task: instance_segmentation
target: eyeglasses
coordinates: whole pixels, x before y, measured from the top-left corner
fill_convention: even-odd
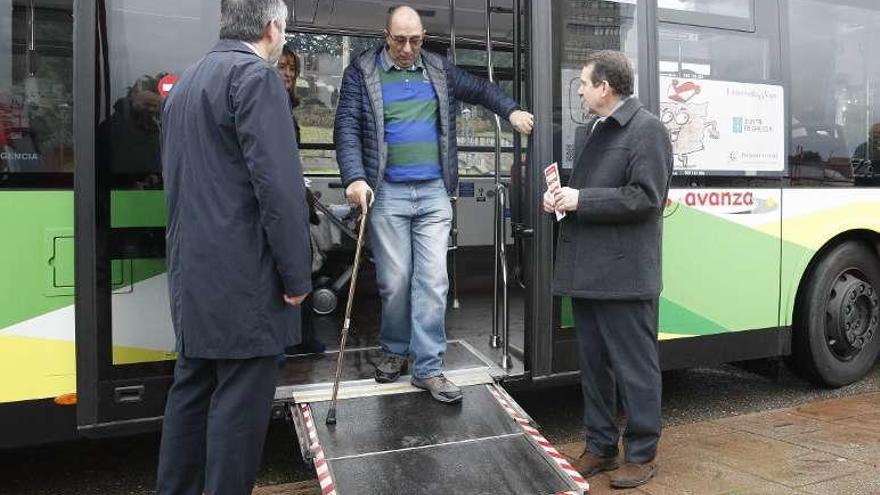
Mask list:
[[[396,45],[400,46],[404,46],[408,42],[411,46],[415,47],[419,47],[423,44],[424,40],[424,36],[416,36],[408,37],[401,35],[389,35],[388,36],[391,41]]]

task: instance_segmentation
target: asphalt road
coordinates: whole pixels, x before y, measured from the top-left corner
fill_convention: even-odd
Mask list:
[[[7,495],[68,495],[150,494],[154,481],[158,447],[158,434],[111,440],[70,442],[66,444],[0,452],[0,493]],[[856,384],[833,390],[818,388],[800,379],[776,361],[758,361],[744,364],[668,372],[664,374],[664,394],[663,411],[664,423],[669,426],[796,405],[820,399],[880,391],[880,364],[866,378]],[[548,438],[555,443],[576,441],[582,437],[581,420],[582,404],[578,387],[558,387],[551,389],[516,394],[515,398],[540,425]],[[311,478],[313,472],[301,463],[293,433],[284,422],[271,425],[263,467],[257,482],[261,485],[291,482]]]

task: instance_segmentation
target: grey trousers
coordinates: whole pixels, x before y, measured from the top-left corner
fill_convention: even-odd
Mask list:
[[[617,455],[620,432],[616,421],[618,409],[618,396],[627,420],[623,438],[625,461],[643,464],[654,459],[661,430],[661,375],[659,365],[657,333],[658,317],[658,300],[607,300],[573,299],[574,320],[579,343],[582,390],[585,410],[584,417],[589,452],[608,458]]]
[[[244,495],[251,493],[260,464],[274,396],[280,361],[278,356],[236,360],[216,360],[187,358],[180,354],[175,365],[174,382],[168,394],[164,418],[158,466],[157,495]]]

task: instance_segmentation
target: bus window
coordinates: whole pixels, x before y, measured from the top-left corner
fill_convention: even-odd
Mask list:
[[[756,28],[756,18],[764,18],[763,13],[756,14],[754,0],[658,0],[658,17],[660,21],[688,25],[721,28],[750,32],[754,32]],[[775,9],[774,3],[764,2],[758,6],[763,9],[770,8]]]
[[[661,23],[659,30],[659,69],[661,74],[695,78],[745,82],[761,82],[776,81],[780,80],[778,58],[771,49],[771,40],[764,37],[721,29],[702,28],[665,23]]]
[[[495,161],[494,154],[495,139],[494,130],[494,114],[489,110],[481,106],[459,102],[457,121],[457,144],[459,148],[458,161],[459,174],[463,176],[488,176],[494,174]],[[513,131],[508,121],[501,118],[501,146],[503,151],[501,155],[500,165],[501,173],[505,175],[509,174],[513,159],[511,151],[513,146]],[[502,80],[497,83],[508,95],[512,95],[512,82],[508,80]]]
[[[676,173],[688,175],[751,175],[759,173],[783,173],[785,166],[785,133],[784,93],[781,81],[777,36],[772,30],[767,35],[727,29],[702,27],[664,22],[659,25],[659,66],[660,116],[672,139]]]
[[[300,98],[300,104],[294,111],[301,130],[301,141],[300,151],[305,173],[315,175],[330,175],[338,173],[333,140],[333,129],[338,96],[344,70],[356,56],[369,47],[382,42],[380,37],[318,34],[303,32],[289,35],[302,62],[302,70],[297,86],[297,94]],[[494,173],[494,125],[492,113],[483,107],[460,102],[458,110],[457,123],[457,133],[459,173],[463,175],[490,175]],[[457,64],[465,69],[484,69],[486,62],[485,50],[457,49]],[[499,52],[492,58],[499,72],[510,72],[513,63],[512,52]],[[508,122],[502,118],[502,146],[506,151],[513,147],[513,132]],[[501,161],[502,173],[509,173],[513,155],[509,153],[503,153]],[[512,82],[503,80],[498,83],[508,94],[512,94]]]
[[[0,9],[0,184],[16,187],[71,187],[73,166],[72,93],[72,0],[62,1],[37,0],[32,2],[5,2]]]
[[[302,68],[297,84],[297,94],[300,99],[300,105],[293,111],[301,128],[301,138],[300,151],[304,173],[309,174],[338,174],[333,143],[333,129],[336,109],[343,72],[353,58],[369,47],[381,41],[377,38],[366,36],[350,36],[304,33],[294,33],[288,37],[292,42],[302,63]]]
[[[111,2],[98,2],[100,30],[107,49],[98,51],[96,65],[102,76],[96,78],[98,123],[95,129],[95,163],[98,187],[94,194],[97,207],[96,220],[107,236],[101,236],[107,258],[101,260],[108,268],[109,276],[100,280],[102,293],[110,294],[112,365],[123,365],[173,359],[174,339],[169,310],[164,239],[165,212],[159,142],[159,120],[162,100],[173,88],[175,78],[213,47],[219,35],[220,5],[214,0],[193,0],[185,2],[170,0],[115,0]]]
[[[100,122],[96,130],[96,156],[99,169],[110,172],[113,189],[161,189],[162,185],[158,128],[161,99],[173,86],[173,80],[211,48],[218,38],[220,8],[211,0],[180,2],[165,0],[144,3],[136,0],[107,1],[107,35],[109,51],[101,63],[109,74],[109,88],[102,88]]]
[[[558,76],[554,99],[554,115],[561,119],[561,125],[555,133],[554,139],[555,157],[564,168],[572,168],[580,140],[585,132],[587,121],[590,117],[583,108],[580,98],[577,94],[580,74],[587,54],[594,50],[609,49],[624,51],[635,69],[637,90],[639,73],[637,51],[636,6],[634,0],[567,0],[553,5],[553,29],[561,38],[554,57]]]
[[[456,125],[457,129],[458,160],[459,176],[488,176],[494,174],[494,118],[492,112],[482,106],[459,102]],[[497,46],[493,52],[493,62],[496,80],[500,87],[510,96],[513,92],[513,83],[508,79],[504,79],[505,74],[507,78],[512,77],[513,53],[509,51],[499,51]],[[456,64],[463,69],[475,72],[486,70],[487,56],[485,49],[468,49],[456,48]],[[504,151],[501,155],[500,166],[502,175],[509,175],[514,156],[509,152],[513,146],[513,132],[509,122],[501,118],[501,146]],[[510,20],[505,16],[492,21],[496,27]]]
[[[791,139],[790,158],[792,183],[804,185],[851,185],[855,182],[868,184],[873,182],[873,167],[863,161],[872,158],[873,140],[872,128],[880,121],[880,105],[875,100],[879,95],[880,73],[877,62],[879,38],[874,27],[880,23],[880,7],[862,8],[834,3],[809,0],[792,0],[789,7],[791,59]]]
[[[658,0],[658,7],[662,9],[679,10],[704,14],[748,18],[752,16],[752,0]]]
[[[456,64],[461,67],[466,66],[485,68],[487,64],[487,55],[485,50],[471,49],[456,48]],[[511,70],[513,67],[513,52],[509,51],[499,51],[498,47],[493,47],[493,64],[497,72],[500,69],[506,69]],[[505,18],[500,18],[497,20],[493,20],[493,23],[500,23]]]

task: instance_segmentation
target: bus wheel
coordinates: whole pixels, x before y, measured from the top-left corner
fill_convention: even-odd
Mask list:
[[[878,327],[880,320],[880,264],[875,253],[865,245],[854,242],[846,242],[830,250],[817,264],[808,281],[796,315],[793,336],[793,353],[798,368],[809,378],[818,383],[833,387],[839,387],[861,379],[873,365],[880,351],[880,337]]]

